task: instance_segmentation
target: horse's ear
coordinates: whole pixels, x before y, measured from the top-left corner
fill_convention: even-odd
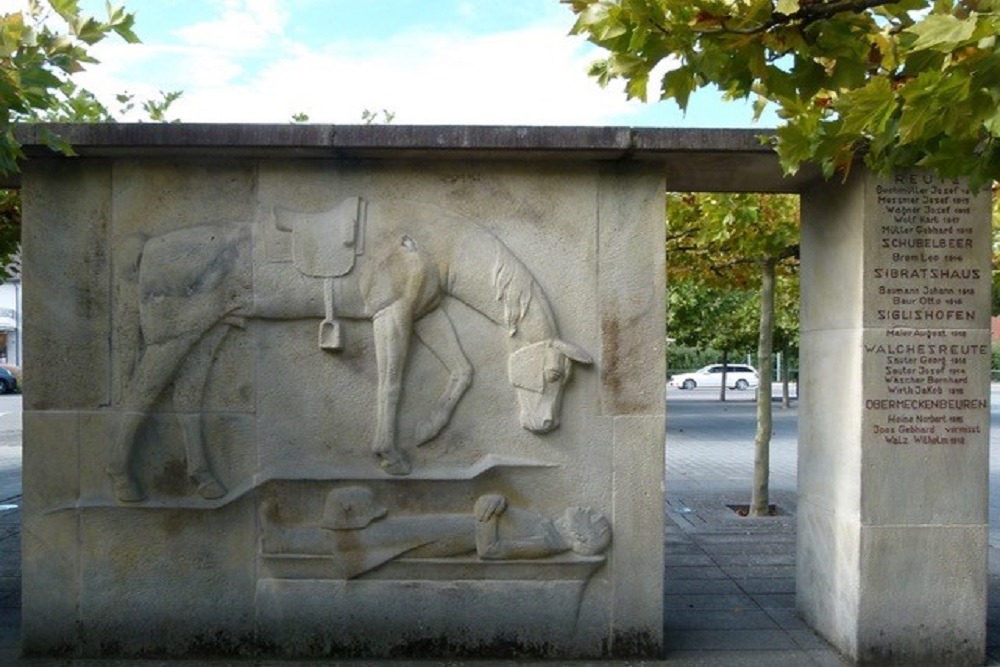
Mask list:
[[[567,357],[582,364],[588,365],[593,364],[593,359],[587,352],[578,346],[558,339],[553,339],[552,343],[554,347]]]

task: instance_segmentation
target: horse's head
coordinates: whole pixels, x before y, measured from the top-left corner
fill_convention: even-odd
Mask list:
[[[523,428],[538,434],[550,432],[558,427],[563,388],[570,377],[573,361],[585,364],[593,364],[592,358],[581,348],[557,339],[549,339],[520,348],[509,356],[509,378],[516,391],[520,407],[520,422]]]

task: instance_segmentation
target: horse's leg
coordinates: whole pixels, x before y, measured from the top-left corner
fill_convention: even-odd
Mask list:
[[[175,374],[193,345],[197,340],[197,336],[189,335],[161,343],[147,345],[143,351],[124,393],[123,415],[116,429],[106,470],[112,481],[114,494],[120,502],[138,502],[146,497],[130,470],[130,459],[136,443],[136,435],[162,391]]]
[[[472,384],[473,368],[462,350],[450,319],[443,309],[437,308],[415,323],[414,330],[417,336],[441,362],[449,372],[449,378],[446,388],[438,399],[427,418],[420,423],[415,432],[415,438],[418,445],[425,443],[438,435],[449,421],[460,399]]]
[[[372,320],[378,372],[376,427],[373,449],[382,469],[392,475],[407,475],[411,470],[409,462],[396,445],[396,430],[398,407],[404,371],[413,324],[411,301],[398,300],[377,313]]]
[[[174,393],[174,408],[189,407],[193,412],[177,412],[177,419],[182,431],[188,474],[195,484],[199,495],[206,499],[216,499],[225,495],[227,491],[225,487],[212,472],[207,459],[203,430],[203,399],[208,376],[214,361],[214,357],[231,328],[227,323],[213,328],[202,341],[201,346],[203,357],[189,366],[193,369],[184,382],[175,382]]]
[[[130,471],[130,460],[136,434],[146,417],[146,413],[127,412],[122,415],[121,420],[117,426],[108,462],[105,469],[112,482],[112,490],[116,499],[121,502],[138,502],[145,499],[145,495]]]

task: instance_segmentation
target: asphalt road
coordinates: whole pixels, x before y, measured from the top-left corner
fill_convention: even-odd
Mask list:
[[[22,396],[19,394],[2,394],[0,397],[0,432],[11,430],[15,430],[20,431],[22,424]]]
[[[21,395],[0,395],[0,505],[4,500],[21,495],[21,461],[22,399]]]
[[[690,391],[667,388],[666,480],[668,492],[701,491],[721,491],[728,488],[749,489],[753,471],[753,446],[756,424],[756,405],[752,392],[728,391],[726,403],[718,401],[718,389],[701,389]],[[772,412],[774,424],[771,446],[770,486],[772,490],[793,492],[797,491],[797,435],[798,415],[797,402],[793,400],[791,409],[782,408],[776,401]],[[991,385],[991,416],[989,465],[991,545],[1000,548],[1000,382]]]

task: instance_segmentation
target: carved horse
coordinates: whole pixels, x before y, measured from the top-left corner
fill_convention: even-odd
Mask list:
[[[377,363],[376,427],[371,448],[384,472],[406,476],[412,468],[397,444],[397,414],[410,343],[414,334],[448,369],[448,383],[414,434],[417,445],[430,441],[441,432],[472,382],[473,368],[461,348],[451,320],[440,306],[445,295],[459,300],[508,331],[508,374],[518,399],[521,427],[540,435],[558,427],[562,393],[574,362],[593,363],[585,351],[560,339],[550,304],[530,272],[498,238],[469,220],[413,202],[377,205],[352,197],[320,215],[275,209],[278,227],[291,233],[295,272],[272,290],[252,284],[253,242],[262,230],[251,223],[185,228],[143,241],[132,268],[138,295],[138,329],[143,345],[123,395],[123,418],[116,433],[107,469],[119,501],[140,501],[144,496],[129,467],[139,428],[165,388],[174,381],[176,393],[199,405],[211,364],[203,361],[189,385],[177,383],[179,370],[198,348],[210,360],[230,330],[244,327],[248,318],[283,319],[321,318],[320,347],[337,348],[336,316],[372,321]],[[202,498],[222,497],[227,491],[208,466],[198,413],[179,414],[189,474]]]

